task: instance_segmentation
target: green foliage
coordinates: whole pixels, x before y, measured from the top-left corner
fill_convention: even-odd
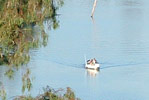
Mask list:
[[[70,89],[72,88],[67,87],[66,93],[65,90],[64,89],[60,89],[56,90],[49,88],[49,86],[45,87],[47,88],[43,88],[44,92],[43,90],[43,94],[41,94],[35,97],[30,96],[32,95],[26,96],[19,96],[13,100],[81,100],[78,98],[76,98],[75,93]],[[64,91],[65,93],[63,93]]]
[[[65,94],[64,93],[64,97],[68,98],[70,100],[74,100],[75,96],[74,92],[70,90],[72,89],[68,87],[67,86],[67,90]]]
[[[6,100],[6,95],[7,95],[3,85],[1,82],[0,87],[0,96],[2,100]]]
[[[8,76],[8,78],[12,79],[14,74],[14,71],[11,69],[10,69],[4,73],[6,74],[4,75]]]
[[[61,7],[63,4],[63,0],[0,0],[0,65],[5,64],[9,66],[18,67],[29,62],[30,58],[29,54],[29,50],[31,49],[40,47],[41,45],[46,46],[48,38],[48,35],[44,32],[43,21],[50,21],[51,23],[49,26],[54,28],[55,30],[58,26],[58,22],[59,23],[56,18],[57,13],[56,13],[60,6]],[[40,32],[35,32],[35,26],[39,26]]]
[[[22,84],[22,91],[24,94],[25,90],[26,88],[29,92],[30,91],[32,86],[32,82],[29,76],[30,74],[30,70],[28,68],[26,72],[23,76],[22,79],[23,86]]]

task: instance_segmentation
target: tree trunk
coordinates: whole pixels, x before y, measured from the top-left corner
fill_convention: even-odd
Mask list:
[[[95,11],[96,3],[97,5],[97,0],[95,0],[94,3],[91,15],[92,18],[93,16]]]

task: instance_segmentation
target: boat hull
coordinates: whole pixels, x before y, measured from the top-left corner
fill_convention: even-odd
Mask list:
[[[100,64],[96,64],[92,65],[90,64],[86,64],[85,67],[86,69],[99,70],[100,68]]]

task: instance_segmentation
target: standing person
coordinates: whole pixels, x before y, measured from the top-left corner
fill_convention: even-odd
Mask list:
[[[97,63],[97,60],[94,58],[95,63]]]
[[[96,60],[95,59],[96,58],[92,59],[92,62],[95,66]]]

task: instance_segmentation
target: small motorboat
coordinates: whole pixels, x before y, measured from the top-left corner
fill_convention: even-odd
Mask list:
[[[95,58],[91,59],[86,61],[88,62],[85,62],[85,67],[86,69],[99,70],[100,69],[100,65]]]

